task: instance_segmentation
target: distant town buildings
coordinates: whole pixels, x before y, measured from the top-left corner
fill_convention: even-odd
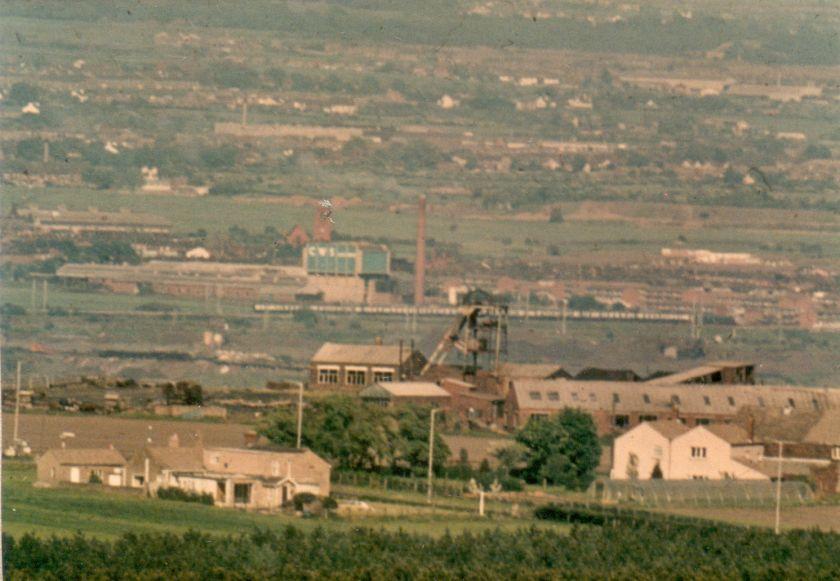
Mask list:
[[[149,234],[168,234],[171,229],[171,223],[166,219],[152,214],[132,212],[123,208],[118,212],[105,212],[92,207],[86,211],[68,210],[64,205],[52,210],[42,209],[35,205],[17,210],[17,216],[29,218],[35,228],[43,232],[69,232],[73,233],[94,232],[144,233]]]

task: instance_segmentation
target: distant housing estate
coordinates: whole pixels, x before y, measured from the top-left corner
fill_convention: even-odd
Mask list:
[[[166,219],[152,214],[132,212],[123,208],[118,212],[105,212],[92,207],[85,211],[69,210],[62,205],[53,210],[42,209],[37,206],[30,206],[17,210],[17,215],[31,220],[36,229],[48,232],[57,232],[61,231],[74,233],[87,232],[110,232],[160,234],[168,234],[171,229],[171,223]]]

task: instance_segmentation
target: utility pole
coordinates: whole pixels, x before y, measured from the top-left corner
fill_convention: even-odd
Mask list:
[[[432,503],[433,491],[433,460],[434,442],[435,420],[435,414],[441,410],[438,408],[433,408],[431,411],[430,421],[429,444],[428,471],[428,478],[427,501],[430,505]]]
[[[497,320],[497,324],[495,342],[495,352],[494,354],[495,358],[494,371],[498,374],[500,367],[501,338],[502,331],[501,310],[500,308],[496,314]]]
[[[16,371],[16,385],[15,410],[13,436],[13,444],[16,448],[19,438],[19,421],[20,399],[21,377],[21,362],[18,360]]]
[[[45,278],[43,281],[43,290],[42,305],[42,309],[46,312],[48,309],[48,282]]]
[[[31,308],[33,312],[35,311],[36,307],[36,298],[37,290],[36,286],[37,282],[35,278],[32,279],[31,300]]]
[[[298,382],[299,388],[298,396],[297,415],[297,429],[296,448],[301,449],[302,433],[303,409],[303,394],[304,386],[303,382]]]
[[[784,442],[778,441],[779,450],[778,453],[777,479],[776,494],[775,521],[775,534],[780,535],[781,500],[782,467],[783,447]]]

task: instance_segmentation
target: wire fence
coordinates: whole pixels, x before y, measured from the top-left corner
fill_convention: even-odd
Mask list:
[[[649,481],[608,481],[595,483],[590,491],[594,499],[601,502],[631,504],[654,508],[663,507],[767,507],[775,504],[777,491],[776,483],[768,481],[741,481],[731,480],[709,481],[676,481],[653,480]],[[805,482],[782,482],[781,491],[781,501],[787,505],[799,505],[813,502],[814,498],[812,490]]]
[[[426,478],[385,475],[375,473],[361,472],[335,471],[332,475],[332,480],[334,484],[364,487],[372,490],[399,491],[428,494],[428,482]],[[435,496],[452,497],[461,497],[470,490],[467,482],[456,480],[445,479],[434,477],[433,482],[433,492]]]

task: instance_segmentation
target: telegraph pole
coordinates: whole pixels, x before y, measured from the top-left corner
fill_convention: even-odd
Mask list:
[[[431,504],[433,495],[433,460],[434,442],[435,420],[435,414],[441,409],[437,408],[433,408],[431,411],[430,421],[429,444],[428,471],[427,503]]]
[[[303,407],[303,394],[304,386],[303,382],[298,382],[299,388],[298,396],[297,415],[297,429],[296,448],[301,449],[302,435]]]
[[[778,443],[779,448],[778,453],[777,480],[776,491],[775,523],[775,534],[780,535],[781,500],[782,467],[783,451],[783,446],[784,442],[780,441]]]
[[[15,410],[13,436],[13,444],[17,449],[17,445],[19,433],[19,422],[20,400],[21,376],[21,362],[18,360],[16,371],[16,385]]]

